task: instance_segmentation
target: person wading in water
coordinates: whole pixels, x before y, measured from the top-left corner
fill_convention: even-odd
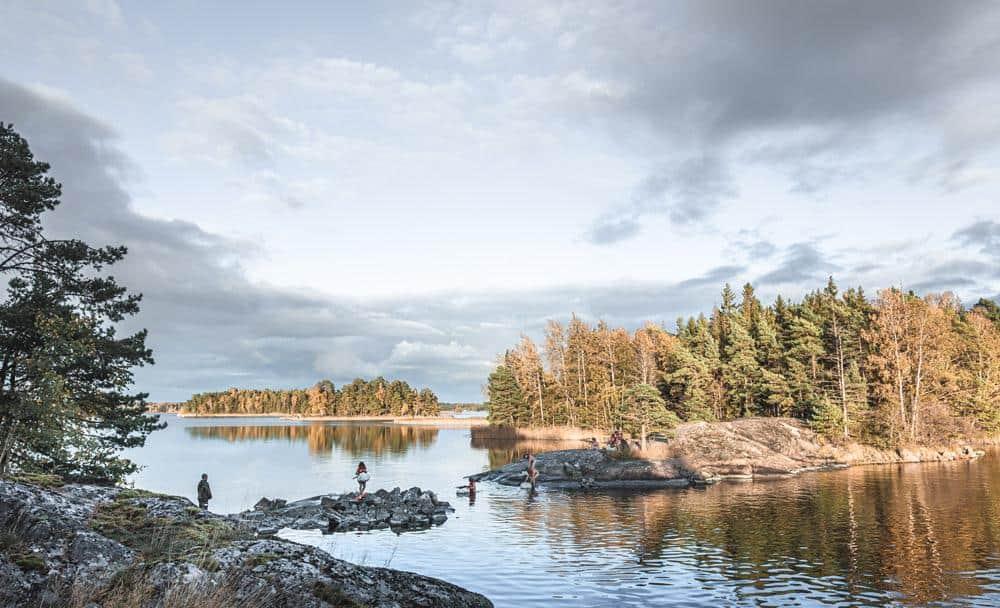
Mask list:
[[[538,475],[538,472],[535,466],[535,458],[532,453],[528,453],[527,456],[528,463],[527,472],[527,479],[531,485],[531,489],[533,492],[536,487]]]
[[[197,487],[198,504],[201,509],[207,510],[208,506],[208,502],[212,499],[212,494],[207,474],[203,473]]]

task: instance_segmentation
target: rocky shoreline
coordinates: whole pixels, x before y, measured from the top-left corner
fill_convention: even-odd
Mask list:
[[[593,449],[562,450],[537,454],[538,483],[548,487],[563,488],[617,488],[680,487],[709,484],[725,480],[745,480],[796,475],[806,472],[842,468],[855,465],[968,460],[979,458],[984,452],[966,444],[936,448],[920,447],[906,449],[884,450],[852,443],[837,445],[824,440],[800,421],[782,418],[748,418],[730,422],[710,423],[688,423],[679,426],[670,442],[656,442],[647,454],[624,454],[615,450]],[[526,479],[527,462],[519,461],[491,471],[469,475],[471,479],[517,486]]]
[[[438,579],[390,569],[360,566],[339,560],[316,548],[263,535],[241,515],[223,516],[200,510],[185,498],[152,494],[139,490],[75,484],[48,486],[0,480],[0,607],[33,606],[223,606],[234,608],[364,606],[395,608],[438,606],[459,608],[490,607],[492,602],[482,596]],[[274,523],[280,508],[263,514]],[[420,491],[416,505],[432,497]],[[362,502],[359,513],[368,507]]]

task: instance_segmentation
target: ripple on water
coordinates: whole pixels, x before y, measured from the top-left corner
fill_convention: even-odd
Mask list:
[[[484,484],[474,504],[447,495],[457,510],[442,527],[398,536],[388,531],[323,536],[315,533],[289,532],[288,536],[323,548],[338,557],[373,566],[388,566],[435,576],[487,595],[499,608],[565,606],[711,606],[1000,606],[1000,459],[995,454],[978,462],[857,468],[768,482],[722,484],[703,489],[621,492],[541,492],[531,499],[523,490]],[[215,419],[211,423],[182,421],[133,456],[147,468],[137,486],[187,496],[194,489],[188,474],[176,478],[175,470],[200,470],[207,458],[220,510],[233,511],[251,505],[262,495],[296,498],[344,487],[357,460],[365,460],[375,473],[376,486],[448,487],[463,474],[516,457],[519,452],[472,448],[467,431],[402,432],[356,425],[331,430],[302,424],[285,430],[274,420],[241,430],[239,425]],[[185,433],[185,424],[211,428]]]

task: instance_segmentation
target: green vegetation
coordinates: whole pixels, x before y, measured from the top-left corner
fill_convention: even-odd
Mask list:
[[[396,380],[390,381],[380,377],[368,381],[357,379],[337,390],[330,380],[322,380],[309,389],[273,390],[232,389],[222,392],[196,394],[181,406],[181,413],[202,414],[254,414],[281,413],[314,416],[436,416],[441,412],[438,398],[428,387],[417,391],[404,381]]]
[[[356,601],[344,594],[342,590],[322,581],[317,581],[313,588],[313,594],[319,599],[336,608],[365,608],[364,605]]]
[[[16,482],[39,486],[49,488],[57,488],[65,485],[65,480],[61,477],[57,475],[42,473],[35,473],[19,472],[10,476],[11,480]]]
[[[140,297],[129,293],[104,271],[124,257],[125,247],[95,247],[76,239],[51,239],[44,233],[44,214],[60,205],[61,185],[47,175],[49,165],[35,160],[26,141],[9,125],[0,123],[0,274],[8,281],[0,310],[0,476],[12,470],[57,474],[69,477],[121,480],[137,467],[119,455],[123,448],[142,446],[148,433],[162,427],[155,418],[145,415],[145,393],[129,394],[134,366],[152,363],[151,351],[145,347],[146,331],[119,338],[114,325],[138,313]]]
[[[33,553],[21,553],[12,555],[12,560],[20,569],[27,571],[46,572],[48,568],[45,561],[40,555]]]
[[[255,554],[247,558],[246,565],[251,568],[266,564],[277,559],[280,559],[281,556],[271,553],[258,553],[260,554]]]
[[[966,309],[951,294],[921,296],[887,288],[870,301],[859,288],[840,293],[832,278],[824,289],[811,292],[798,304],[779,297],[771,306],[763,306],[748,283],[739,296],[726,284],[719,304],[710,315],[678,320],[675,332],[651,323],[632,333],[600,323],[593,327],[574,316],[567,326],[550,320],[542,353],[527,336],[515,348],[506,352],[488,382],[490,422],[520,426],[564,425],[633,431],[670,429],[678,420],[727,420],[747,416],[793,416],[807,421],[823,434],[885,446],[933,442],[980,433],[1000,433],[1000,307],[985,299]]]
[[[185,511],[186,517],[173,517],[151,516],[140,498],[150,495],[127,491],[118,494],[114,500],[98,505],[90,521],[91,528],[139,552],[146,563],[187,560],[209,571],[217,569],[210,556],[215,549],[225,546],[231,541],[249,537],[246,533],[229,522],[221,519],[196,517]]]

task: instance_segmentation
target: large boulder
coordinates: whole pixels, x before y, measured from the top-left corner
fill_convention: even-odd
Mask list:
[[[172,593],[195,594],[207,605],[253,605],[318,608],[352,605],[399,608],[436,606],[462,608],[492,606],[486,598],[437,579],[394,570],[358,566],[339,560],[316,548],[273,538],[262,538],[263,522],[274,518],[283,507],[273,500],[271,510],[253,512],[256,516],[247,520],[204,512],[185,498],[156,495],[135,490],[69,485],[54,489],[0,480],[0,530],[6,531],[0,558],[0,606],[50,606],[73,605],[102,605],[103,598],[127,596],[145,606],[162,605]],[[300,513],[312,504],[316,513],[324,512],[318,497],[286,506]],[[372,505],[375,514],[391,517],[390,510]]]

